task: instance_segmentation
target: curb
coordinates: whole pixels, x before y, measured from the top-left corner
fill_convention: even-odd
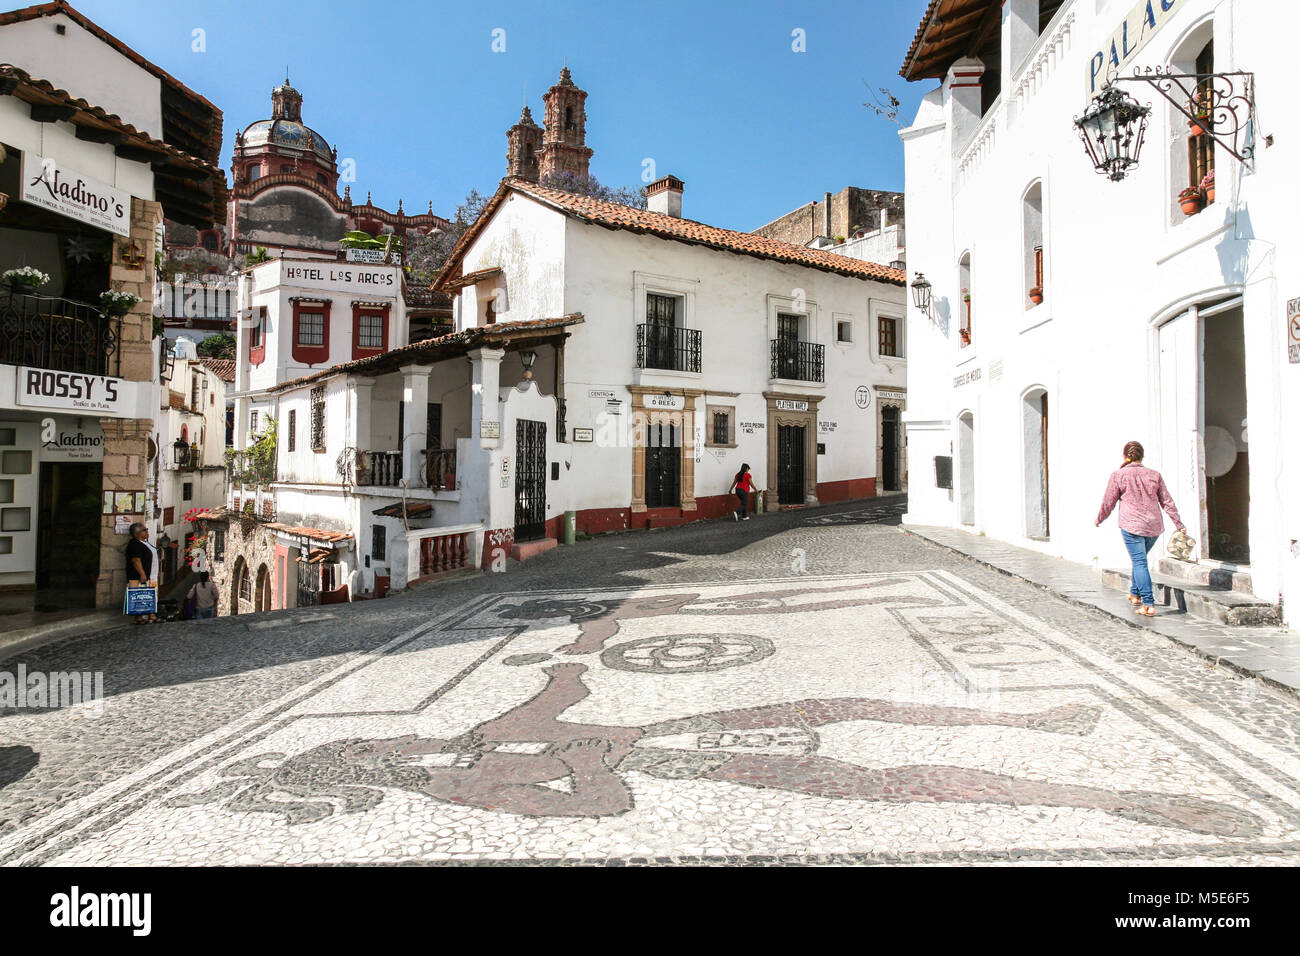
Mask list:
[[[1052,594],[1059,599],[1081,609],[1100,613],[1135,630],[1142,631],[1162,638],[1179,647],[1193,652],[1195,656],[1216,666],[1223,666],[1237,674],[1257,680],[1265,685],[1290,697],[1300,699],[1300,689],[1270,677],[1260,672],[1237,663],[1230,658],[1209,654],[1195,644],[1165,633],[1135,619],[1119,615],[1104,607],[1064,594],[1038,582],[908,528],[900,528],[902,533],[919,539],[972,562]]]

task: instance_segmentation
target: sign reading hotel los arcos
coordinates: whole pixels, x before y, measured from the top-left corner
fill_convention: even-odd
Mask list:
[[[109,377],[18,366],[17,373],[16,404],[20,406],[58,408],[105,414],[115,414],[122,410],[122,391],[123,380]]]
[[[304,288],[353,291],[366,293],[397,294],[401,285],[397,279],[399,266],[366,267],[359,265],[315,262],[295,264],[286,261],[283,265],[283,284]]]
[[[24,150],[22,157],[22,200],[57,213],[124,236],[129,236],[130,208],[130,194],[57,164],[54,160]]]

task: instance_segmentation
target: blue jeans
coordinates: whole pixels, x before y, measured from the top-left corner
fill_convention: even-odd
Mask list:
[[[215,617],[216,611],[216,607],[202,609],[197,607],[194,612],[194,619],[210,619]]]
[[[1148,565],[1148,554],[1158,539],[1158,536],[1143,536],[1120,530],[1132,563],[1132,569],[1130,593],[1141,598],[1144,605],[1154,606],[1152,582]]]
[[[733,510],[737,511],[742,518],[747,516],[748,494],[739,490],[735,492],[739,502],[739,508]]]

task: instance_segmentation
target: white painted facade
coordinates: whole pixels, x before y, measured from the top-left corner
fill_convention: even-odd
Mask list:
[[[1088,104],[1094,62],[1108,60],[1111,39],[1129,18],[1132,37],[1140,35],[1145,9],[1131,0],[1067,0],[1039,36],[1036,0],[1007,0],[1002,9],[1001,95],[982,116],[979,60],[958,60],[902,135],[906,157],[909,269],[923,272],[934,288],[930,315],[909,304],[909,407],[906,418],[912,467],[907,523],[960,527],[1070,560],[1124,568],[1128,564],[1114,521],[1093,527],[1102,492],[1127,440],[1143,442],[1148,464],[1162,471],[1205,561],[1214,548],[1243,547],[1240,529],[1223,541],[1228,512],[1248,507],[1249,568],[1256,596],[1282,605],[1286,620],[1295,624],[1300,587],[1300,433],[1293,413],[1300,403],[1300,365],[1288,361],[1288,300],[1300,297],[1300,240],[1293,229],[1300,201],[1291,181],[1300,158],[1300,130],[1289,77],[1291,36],[1300,24],[1300,6],[1251,0],[1179,0],[1154,6],[1160,23],[1121,74],[1146,66],[1194,73],[1196,57],[1212,39],[1214,72],[1253,71],[1257,118],[1238,141],[1254,136],[1253,169],[1215,146],[1216,201],[1186,217],[1175,197],[1189,182],[1189,133],[1186,119],[1146,83],[1119,84],[1152,111],[1139,167],[1118,183],[1097,175],[1071,122]],[[1032,303],[1035,244],[1043,246],[1043,302]],[[937,488],[935,459],[952,458],[953,490]],[[971,294],[971,344],[961,342],[965,287]],[[1048,399],[1046,455],[1041,454],[1043,393]]]

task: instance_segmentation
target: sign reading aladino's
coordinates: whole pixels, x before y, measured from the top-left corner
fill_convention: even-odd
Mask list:
[[[22,200],[57,213],[124,236],[129,236],[130,208],[130,194],[59,165],[52,159],[24,151],[22,155]]]
[[[1090,58],[1088,66],[1088,99],[1095,97],[1106,84],[1117,77],[1158,30],[1184,5],[1183,0],[1141,0],[1128,14]]]

